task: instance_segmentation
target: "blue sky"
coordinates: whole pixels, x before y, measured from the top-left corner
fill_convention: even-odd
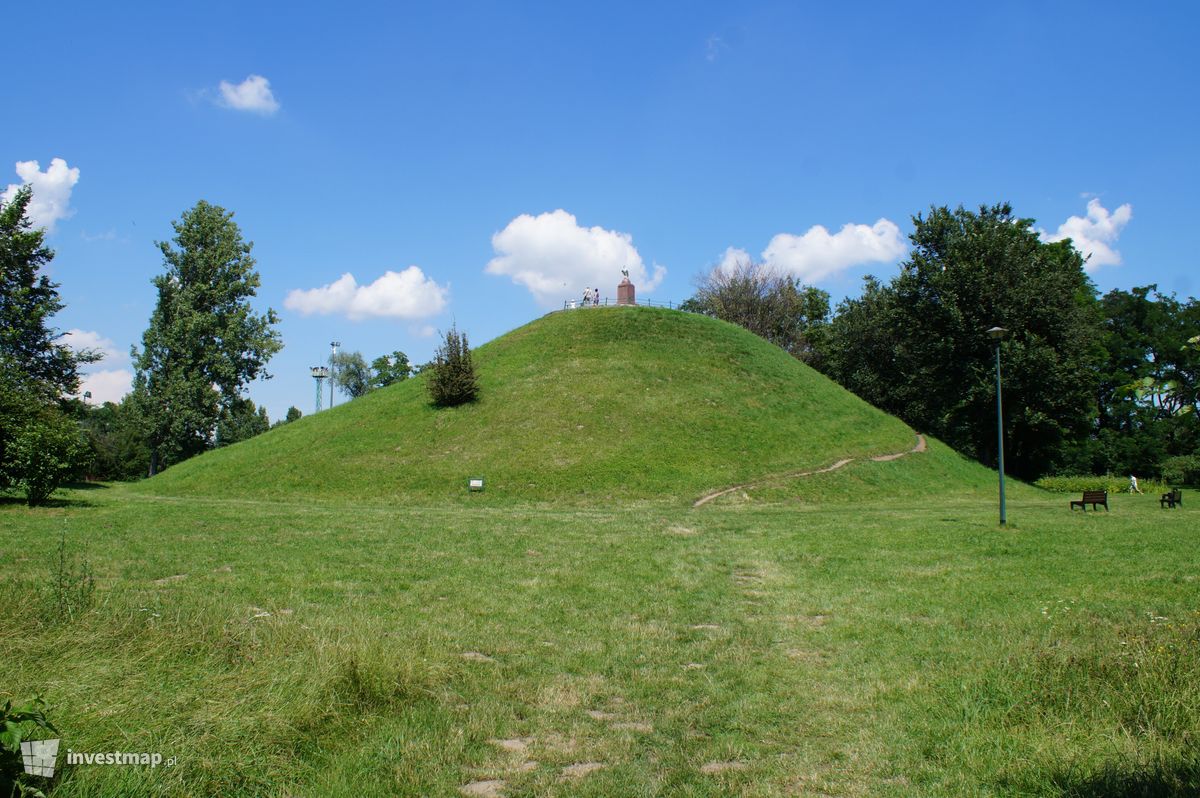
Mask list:
[[[370,358],[400,348],[416,363],[429,359],[439,331],[456,321],[476,345],[517,327],[593,284],[612,296],[622,268],[630,267],[646,299],[684,300],[701,270],[743,253],[794,273],[840,296],[857,294],[862,274],[895,275],[913,215],[935,205],[1008,202],[1052,236],[1070,233],[1091,256],[1090,273],[1101,290],[1152,283],[1186,297],[1200,292],[1191,240],[1197,217],[1200,7],[1192,3],[935,3],[381,4],[346,8],[298,3],[106,4],[22,4],[6,11],[5,121],[0,127],[0,189],[30,181],[56,257],[51,271],[68,306],[55,320],[77,340],[113,350],[88,381],[96,398],[113,398],[129,380],[128,347],[139,341],[156,299],[149,280],[163,268],[153,241],[170,238],[170,222],[201,198],[231,210],[254,249],[263,281],[256,304],[279,311],[285,348],[270,364],[273,380],[251,384],[250,395],[278,419],[290,404],[312,411],[311,365],[326,357],[332,338]]]

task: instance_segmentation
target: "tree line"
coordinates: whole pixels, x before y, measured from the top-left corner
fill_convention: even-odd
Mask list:
[[[0,207],[0,490],[21,489],[31,505],[44,502],[55,488],[69,479],[131,480],[146,476],[208,450],[246,440],[272,428],[267,412],[244,395],[250,381],[270,378],[265,365],[282,347],[275,311],[257,312],[250,303],[261,283],[250,243],[245,240],[231,212],[202,200],[171,223],[175,234],[169,242],[156,242],[165,269],[152,280],[158,297],[140,346],[132,349],[135,375],[131,392],[120,401],[92,407],[78,397],[81,366],[101,360],[100,352],[70,349],[50,322],[64,306],[45,269],[55,256],[27,216],[32,190],[27,186]],[[330,358],[330,377],[341,392],[353,399],[431,368],[427,385],[433,405],[450,406],[474,400],[478,390],[466,337],[451,327],[430,363],[414,368],[401,350],[380,356],[368,364],[360,352],[340,352]],[[300,419],[301,411],[292,406],[276,426]]]
[[[78,398],[81,366],[101,360],[100,352],[67,347],[51,320],[65,306],[45,270],[55,256],[27,216],[32,192],[27,185],[0,207],[0,490],[20,489],[30,504],[43,503],[57,486],[72,478],[137,479],[204,451],[251,438],[272,426],[265,410],[243,395],[251,380],[270,377],[265,364],[282,346],[273,309],[258,314],[250,304],[260,284],[251,243],[244,240],[231,212],[201,200],[173,223],[174,238],[158,244],[165,270],[153,279],[158,299],[139,347],[132,351],[135,375],[132,391],[119,402],[93,407]],[[402,352],[377,359],[367,376],[373,388],[407,377],[411,370]],[[355,363],[333,364],[347,395],[357,395]],[[281,424],[299,419],[301,412],[292,406]]]
[[[1043,242],[1030,219],[1018,218],[1004,202],[974,211],[941,206],[914,217],[910,253],[891,282],[865,277],[862,294],[831,307],[829,294],[755,262],[717,268],[703,276],[685,308],[736,323],[775,343],[871,403],[987,465],[996,466],[994,348],[985,330],[997,326],[1008,330],[1000,345],[1004,394],[1006,467],[1027,480],[1050,474],[1136,474],[1162,476],[1175,483],[1200,481],[1200,391],[1200,302],[1160,293],[1154,284],[1100,295],[1084,269],[1085,260],[1069,241]]]
[[[1099,295],[1071,241],[1042,242],[1030,219],[1017,217],[1008,203],[972,210],[935,207],[914,217],[910,254],[888,283],[867,276],[861,295],[831,306],[829,293],[753,262],[712,269],[683,308],[744,325],[874,404],[985,464],[996,464],[993,344],[984,331],[997,325],[1009,331],[1000,348],[1004,375],[1006,460],[1013,473],[1027,479],[1066,473],[1139,473],[1179,483],[1200,481],[1200,302],[1162,293],[1153,285]],[[0,208],[0,489],[21,488],[30,504],[44,501],[58,484],[74,476],[134,480],[197,454],[260,434],[272,426],[266,412],[243,395],[250,381],[270,378],[265,364],[282,347],[274,311],[256,312],[250,303],[260,283],[253,256],[230,212],[201,200],[173,223],[173,240],[159,243],[165,271],[153,279],[158,299],[134,359],[134,389],[120,402],[91,407],[77,398],[80,366],[100,360],[99,352],[71,350],[50,322],[64,306],[45,269],[55,255],[25,215],[32,195],[27,186]],[[352,399],[429,369],[426,386],[435,407],[474,401],[479,391],[466,336],[451,327],[429,363],[414,368],[399,350],[368,363],[360,352],[340,352],[331,359],[331,378]],[[282,424],[302,416],[294,406]]]

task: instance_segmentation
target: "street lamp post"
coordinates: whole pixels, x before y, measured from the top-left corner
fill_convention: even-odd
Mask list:
[[[334,381],[333,377],[336,372],[336,366],[335,359],[338,349],[342,344],[338,341],[331,341],[330,375],[330,409],[334,406]]]
[[[999,521],[1001,526],[1006,526],[1005,479],[1003,419],[1002,404],[1000,345],[1002,339],[1008,331],[1003,328],[996,326],[986,331],[993,341],[995,350],[996,376],[996,399],[999,483]]]

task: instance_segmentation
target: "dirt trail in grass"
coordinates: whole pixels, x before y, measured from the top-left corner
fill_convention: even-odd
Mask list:
[[[717,498],[739,490],[753,490],[760,484],[765,484],[831,472],[839,469],[855,461],[855,458],[846,458],[837,461],[831,465],[823,468],[768,477],[753,484],[747,483],[726,488],[703,495],[694,502],[693,507],[699,507]],[[911,454],[924,452],[927,448],[926,440],[923,434],[918,434],[914,448],[897,453],[876,456],[868,459],[875,462],[885,462],[892,461]]]

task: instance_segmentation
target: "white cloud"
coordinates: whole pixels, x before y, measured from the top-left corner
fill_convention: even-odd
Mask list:
[[[342,314],[355,321],[370,317],[384,317],[406,319],[418,319],[435,315],[443,310],[447,304],[449,290],[425,275],[419,267],[413,265],[400,272],[388,271],[369,285],[359,285],[352,274],[346,272],[336,281],[317,288],[306,290],[297,289],[289,292],[284,301],[285,307],[305,315],[317,314],[321,315]]]
[[[275,113],[281,107],[271,91],[269,80],[263,76],[251,74],[240,84],[233,84],[223,80],[219,84],[220,95],[219,104],[230,109],[268,115]]]
[[[9,184],[4,192],[0,194],[0,204],[10,203],[22,185],[31,185],[33,194],[26,212],[35,227],[44,227],[48,233],[52,233],[58,220],[70,217],[75,212],[69,206],[72,191],[79,178],[80,172],[78,168],[70,168],[63,158],[53,158],[46,172],[41,171],[38,161],[17,161],[14,168],[23,182],[19,184]]]
[[[722,257],[717,268],[721,271],[728,274],[733,274],[740,267],[752,262],[752,258],[749,252],[743,249],[732,247],[728,247]]]
[[[98,405],[107,401],[118,402],[130,391],[134,374],[130,370],[122,368],[99,369],[93,364],[83,367],[89,372],[81,375],[81,382],[78,395],[82,396],[86,391],[92,393],[89,402]],[[92,350],[104,355],[101,362],[112,365],[128,363],[128,353],[118,348],[113,341],[97,332],[77,329],[71,329],[62,335],[61,341],[75,351]]]
[[[128,354],[117,348],[113,341],[97,332],[77,329],[70,329],[62,335],[62,342],[75,351],[92,350],[100,352],[107,363],[124,362]]]
[[[1088,200],[1086,217],[1070,216],[1053,235],[1040,230],[1041,237],[1044,241],[1053,242],[1069,238],[1074,246],[1086,259],[1085,269],[1090,272],[1104,265],[1119,265],[1122,260],[1120,252],[1113,248],[1125,226],[1132,219],[1132,206],[1128,203],[1120,206],[1111,212],[1104,208],[1098,198]]]
[[[82,377],[79,395],[81,396],[86,392],[90,392],[91,396],[87,401],[92,404],[98,405],[110,401],[118,404],[131,389],[133,375],[131,371],[124,369],[99,370]]]
[[[487,265],[485,271],[490,274],[508,276],[517,284],[526,287],[541,305],[552,306],[567,298],[575,298],[586,287],[600,287],[603,294],[614,291],[621,278],[621,270],[628,269],[631,280],[641,292],[651,292],[666,275],[666,268],[655,264],[652,273],[648,271],[629,234],[612,231],[599,227],[586,228],[579,226],[574,215],[560,209],[535,216],[525,214],[518,216],[491,239],[496,255]]]
[[[764,264],[795,276],[807,283],[814,283],[856,265],[894,261],[906,253],[905,240],[896,224],[882,217],[873,225],[846,223],[838,233],[832,234],[823,226],[815,225],[802,235],[780,233],[773,237],[762,254]]]

